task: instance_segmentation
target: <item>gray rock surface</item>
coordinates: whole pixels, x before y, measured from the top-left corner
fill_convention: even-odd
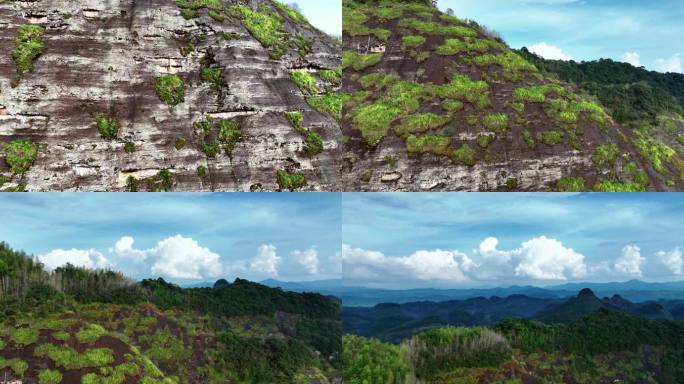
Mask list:
[[[332,69],[340,66],[340,47],[335,40],[309,26],[295,23],[283,13],[286,28],[292,37],[299,34],[313,41],[312,52],[303,58],[293,46],[279,61],[271,59],[268,52],[239,21],[228,17],[220,22],[208,16],[206,9],[200,9],[198,18],[185,20],[174,0],[37,0],[33,1],[0,1],[0,144],[19,139],[29,139],[40,144],[37,160],[24,175],[10,175],[9,166],[0,159],[0,174],[10,178],[2,188],[24,184],[29,191],[124,191],[129,175],[141,180],[157,175],[161,169],[168,169],[173,177],[173,191],[228,191],[279,190],[276,173],[279,169],[303,174],[308,182],[301,190],[339,190],[338,141],[340,129],[337,121],[312,109],[297,86],[288,77],[292,68]],[[199,150],[200,140],[192,125],[208,117],[240,120],[244,139],[235,146],[232,159],[224,153],[210,159]],[[33,71],[25,74],[16,88],[11,86],[17,70],[12,57],[18,25],[30,23],[45,26],[45,51],[34,63]],[[174,107],[163,104],[152,86],[153,78],[175,73],[185,79],[185,101]],[[291,127],[283,112],[301,110],[304,114],[304,125],[320,134],[324,142],[324,152],[312,157],[306,155],[304,138]],[[212,53],[216,65],[222,67],[226,86],[219,92],[200,80],[200,59],[208,53]],[[96,127],[97,113],[105,113],[119,120],[120,128],[116,140],[103,140]],[[179,48],[190,42],[194,42],[195,50],[184,58]],[[272,7],[270,0],[252,0],[250,6],[255,10],[262,6]],[[177,137],[185,139],[188,144],[178,151],[175,146]],[[123,147],[128,142],[135,144],[135,152],[127,153]],[[206,166],[206,175],[203,179],[196,174],[199,166]],[[238,34],[236,39],[226,40],[222,32]]]

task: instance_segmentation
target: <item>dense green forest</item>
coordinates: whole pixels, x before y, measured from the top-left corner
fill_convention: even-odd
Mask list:
[[[684,322],[651,320],[624,313],[602,309],[568,324],[548,324],[531,320],[511,319],[505,320],[492,327],[444,327],[430,329],[419,333],[399,344],[384,343],[377,340],[351,335],[344,335],[343,375],[345,383],[360,384],[401,383],[521,383],[525,382],[556,383],[595,383],[612,382],[672,384],[684,382]]]
[[[585,92],[594,96],[608,109],[610,114],[619,124],[639,130],[644,133],[657,133],[670,137],[662,137],[670,146],[684,145],[684,86],[684,74],[674,73],[662,73],[635,67],[630,64],[607,59],[585,62],[554,60],[547,60],[531,52],[524,46],[518,53],[546,74],[575,85]]]
[[[223,281],[210,288],[183,288],[160,279],[136,282],[115,271],[87,269],[69,265],[49,271],[28,254],[11,249],[5,242],[0,244],[0,375],[21,379],[28,383],[120,383],[129,382],[178,384],[196,382],[221,383],[327,383],[339,368],[341,356],[340,306],[337,300],[313,293],[287,292],[240,279],[232,283]],[[45,381],[50,374],[60,380]]]

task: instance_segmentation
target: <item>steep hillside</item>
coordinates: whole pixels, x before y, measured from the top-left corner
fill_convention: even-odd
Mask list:
[[[571,85],[543,76],[535,66],[508,48],[499,38],[478,25],[441,13],[427,1],[344,0],[344,47],[343,58],[345,103],[344,107],[342,176],[345,190],[391,191],[453,190],[482,191],[533,191],[558,190],[634,191],[684,189],[684,162],[667,148],[618,125],[597,101],[577,94]]]
[[[579,63],[572,61],[546,60],[522,48],[519,53],[546,74],[576,85],[583,91],[598,98],[617,122],[635,131],[637,135],[655,142],[670,154],[668,161],[663,162],[661,169],[664,179],[675,178],[681,170],[681,163],[676,159],[684,157],[684,74],[674,73],[661,73],[606,59]],[[649,152],[643,152],[642,156],[650,160]]]
[[[40,191],[133,191],[153,190],[198,191],[203,190],[234,191],[303,189],[308,190],[338,190],[339,180],[337,167],[340,107],[336,91],[341,83],[339,43],[310,25],[302,15],[274,0],[200,0],[178,1],[167,0],[135,1],[41,0],[35,1],[0,1],[0,189]]]
[[[232,283],[224,281],[213,288],[184,289],[159,279],[134,282],[115,272],[90,270],[69,266],[47,272],[27,255],[10,249],[5,243],[0,244],[0,378],[21,379],[25,384],[66,383],[96,384],[101,383],[271,383],[322,384],[339,382],[341,343],[339,303],[318,294],[286,292],[239,279]]]

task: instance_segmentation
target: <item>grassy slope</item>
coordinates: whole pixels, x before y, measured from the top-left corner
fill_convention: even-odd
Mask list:
[[[573,167],[555,185],[540,186],[536,189],[613,191],[655,189],[681,189],[684,185],[684,169],[681,160],[653,142],[643,141],[631,131],[619,127],[596,101],[577,95],[570,85],[543,76],[537,69],[479,26],[448,16],[421,2],[363,2],[356,0],[344,0],[344,44],[343,65],[345,72],[344,91],[349,94],[343,126],[347,148],[358,156],[375,150],[389,134],[399,136],[406,144],[406,150],[413,158],[429,154],[449,158],[456,165],[493,164],[507,160],[537,159],[566,154],[574,149],[590,160],[586,165]],[[610,152],[607,161],[600,161],[608,146],[616,146],[617,150]],[[507,183],[508,189],[517,189],[516,179]]]

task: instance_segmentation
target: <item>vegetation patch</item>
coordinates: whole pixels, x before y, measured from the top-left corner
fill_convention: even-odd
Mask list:
[[[395,131],[398,136],[404,137],[414,133],[423,133],[443,126],[450,121],[450,117],[441,116],[430,113],[425,113],[423,114],[413,114],[402,119],[401,124],[395,128]]]
[[[309,105],[317,111],[322,114],[330,116],[340,121],[342,117],[342,103],[349,98],[343,94],[330,92],[322,95],[307,97],[306,100]]]
[[[526,102],[544,102],[546,99],[546,95],[553,93],[557,95],[561,96],[566,94],[565,88],[556,84],[550,83],[545,85],[517,88],[513,94],[515,99],[519,101]]]
[[[675,150],[659,141],[655,140],[656,139],[642,137],[634,141],[634,144],[642,156],[651,163],[655,170],[662,173],[665,169],[663,162],[670,162],[675,154]]]
[[[563,142],[563,132],[557,131],[546,131],[542,132],[538,132],[536,139],[541,142],[549,146],[552,146],[560,144]]]
[[[114,118],[110,118],[107,114],[101,113],[96,114],[96,123],[101,137],[107,140],[113,140],[116,136],[118,132],[119,128],[119,122]]]
[[[501,113],[494,114],[490,114],[483,117],[482,121],[485,127],[499,134],[505,133],[508,128],[508,115]]]
[[[467,37],[477,37],[477,32],[470,28],[458,25],[444,25],[436,22],[420,20],[413,18],[405,18],[400,21],[399,26],[401,27],[414,29],[424,34],[431,35]]]
[[[177,150],[181,150],[185,147],[187,142],[186,139],[181,137],[177,137],[174,145],[176,149]]]
[[[15,43],[15,48],[12,53],[12,57],[16,65],[17,76],[11,85],[16,86],[25,73],[33,70],[33,61],[37,59],[44,51],[44,45],[42,38],[45,30],[42,26],[33,24],[23,24],[18,27]]]
[[[462,102],[457,100],[446,100],[446,101],[442,103],[442,108],[448,113],[452,114],[459,111],[463,109],[464,106]]]
[[[412,360],[417,376],[425,378],[432,378],[441,373],[452,371],[459,368],[482,367],[497,367],[512,359],[512,348],[504,336],[487,328],[476,327],[472,328],[458,327],[442,327],[428,330],[413,337],[410,344]]]
[[[473,167],[476,163],[475,155],[475,151],[467,144],[463,144],[460,148],[454,151],[452,156],[452,160],[457,163]]]
[[[56,370],[45,369],[40,371],[39,376],[39,384],[57,384],[61,383],[62,379],[62,374]]]
[[[231,41],[236,40],[240,38],[240,36],[238,33],[234,32],[222,32],[222,37],[227,41]]]
[[[424,44],[426,40],[426,38],[422,36],[418,35],[407,35],[402,37],[402,40],[404,48],[412,48],[420,46]]]
[[[107,335],[107,331],[99,325],[95,324],[88,324],[80,329],[75,336],[79,343],[85,343],[89,344],[93,343],[98,340],[103,336]]]
[[[425,135],[418,137],[411,135],[406,138],[407,151],[411,154],[419,154],[430,153],[441,156],[448,156],[452,153],[451,144],[451,138],[444,136]]]
[[[455,75],[448,84],[436,87],[435,91],[439,96],[447,98],[463,100],[480,107],[484,108],[490,104],[489,95],[489,85],[484,81],[475,81],[464,75]]]
[[[597,123],[602,127],[605,127],[607,116],[602,108],[594,102],[586,100],[571,100],[555,99],[550,101],[550,109],[546,111],[548,116],[556,118],[560,123],[571,124],[577,123],[579,117],[582,112],[588,112],[591,120]]]
[[[383,28],[370,28],[363,24],[370,18],[362,10],[357,7],[349,5],[345,3],[343,13],[343,31],[351,36],[361,36],[372,35],[381,41],[387,41],[391,35],[391,31]]]
[[[282,18],[279,18],[277,14],[264,12],[258,12],[245,5],[234,5],[235,12],[241,19],[243,24],[256,40],[257,39],[265,48],[272,49],[271,56],[274,59],[278,59],[284,55],[288,48],[288,41],[289,35],[283,25]]]
[[[167,192],[171,190],[173,186],[173,177],[168,169],[161,169],[155,177],[148,181],[148,189],[151,191],[158,192],[165,191]]]
[[[164,75],[153,80],[153,86],[160,99],[168,105],[174,106],[185,101],[185,84],[183,79],[177,75]]]
[[[81,353],[68,346],[56,346],[52,344],[43,344],[35,348],[34,352],[34,356],[42,358],[48,358],[53,361],[57,367],[62,367],[66,369],[73,369],[96,368],[111,364],[114,360],[113,351],[108,348],[98,348],[88,349]]]
[[[198,165],[196,172],[198,176],[198,177],[203,178],[206,176],[207,169],[204,165],[200,165],[199,167]]]
[[[213,57],[209,55],[207,55],[200,60],[201,67],[200,70],[200,81],[211,84],[213,89],[216,91],[220,91],[225,85],[225,81],[223,75],[223,69],[216,67],[214,67],[215,63]]]
[[[5,156],[5,161],[10,168],[11,172],[15,174],[22,174],[30,168],[36,160],[38,151],[38,145],[29,140],[19,139],[3,145]]]
[[[343,77],[342,71],[341,67],[336,69],[331,69],[323,70],[319,72],[319,77],[324,81],[337,86],[341,85]]]
[[[496,136],[494,135],[482,133],[477,136],[476,143],[483,149],[484,149],[488,148],[491,143],[495,140]]]
[[[399,7],[395,7],[381,6],[374,9],[373,8],[373,12],[378,19],[383,22],[390,20],[396,19],[402,16],[404,10]]]
[[[290,72],[290,78],[305,95],[313,95],[317,94],[319,90],[316,79],[310,72],[303,70],[294,70]]]
[[[31,328],[17,328],[11,335],[11,340],[17,345],[23,347],[34,343],[38,340],[39,334],[38,330]]]
[[[467,52],[473,54],[478,52],[483,53],[488,51],[491,49],[501,50],[505,49],[504,45],[496,41],[487,39],[472,39],[465,41],[458,39],[446,39],[444,43],[437,48],[436,53],[440,55],[455,55],[462,52]]]
[[[305,138],[307,154],[311,157],[320,153],[323,149],[323,140],[317,132],[307,129],[302,126],[303,119],[303,115],[300,111],[287,112],[286,115],[292,127],[301,135]]]
[[[278,185],[281,187],[279,188],[293,191],[302,187],[306,184],[306,180],[304,175],[296,173],[292,174],[284,170],[278,170],[277,173],[277,177]]]
[[[504,78],[511,81],[516,81],[521,79],[524,72],[537,72],[537,68],[533,65],[514,52],[509,51],[504,53],[494,55],[492,54],[487,54],[476,56],[471,59],[473,63],[478,66],[486,66],[497,65],[501,66],[503,70]]]
[[[594,191],[599,192],[644,192],[645,190],[644,186],[634,182],[628,181],[602,180],[599,180],[594,186]]]
[[[586,191],[586,188],[584,178],[580,177],[562,177],[557,183],[557,190],[560,192],[582,192]]]
[[[295,23],[305,25],[309,25],[308,20],[302,14],[292,7],[286,4],[284,4],[279,1],[273,1],[274,5],[280,10],[286,14],[289,18],[289,19]]]
[[[595,153],[592,157],[593,162],[600,167],[607,168],[611,168],[615,165],[615,161],[620,152],[617,144],[613,143],[605,144],[598,145]]]
[[[371,67],[379,63],[382,57],[382,53],[360,54],[350,51],[344,51],[342,55],[342,67],[346,68],[350,67],[357,71],[361,71],[369,67]]]
[[[135,144],[132,142],[126,142],[124,145],[124,151],[127,153],[133,153],[135,150]]]
[[[535,149],[536,145],[536,144],[529,130],[525,130],[522,132],[523,140],[527,146],[531,149]]]
[[[400,114],[400,109],[396,107],[390,106],[382,102],[378,102],[361,107],[353,112],[352,119],[355,125],[361,132],[361,134],[368,146],[375,147],[388,134],[391,124]]]
[[[214,119],[210,117],[205,121],[200,121],[193,124],[194,131],[203,140],[199,148],[206,156],[211,158],[215,157],[222,151],[231,158],[235,147],[238,142],[242,141],[243,137],[240,124],[237,120],[232,120]]]

